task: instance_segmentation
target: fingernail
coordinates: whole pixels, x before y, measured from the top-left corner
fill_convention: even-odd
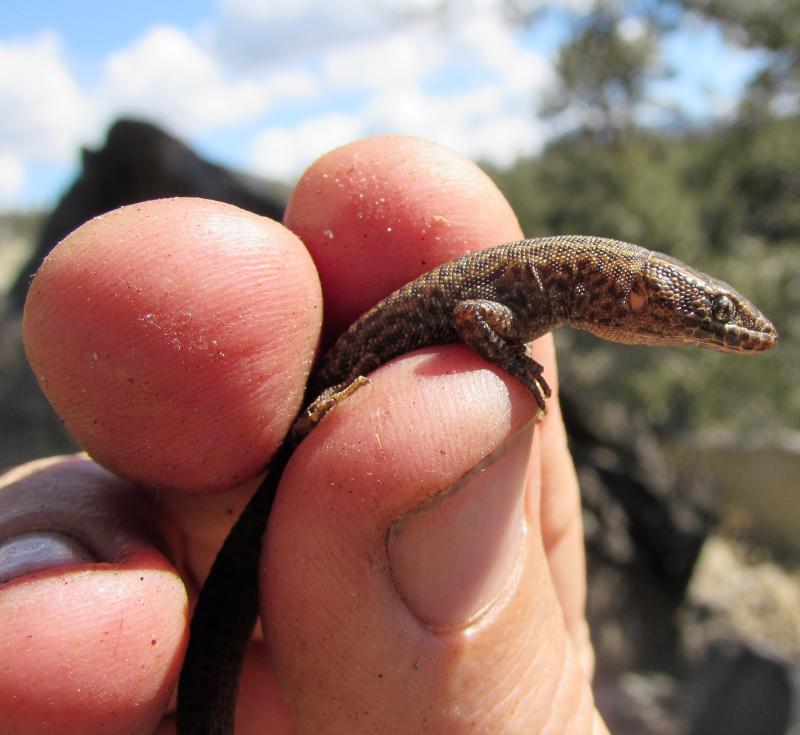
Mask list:
[[[525,487],[531,439],[536,424],[532,422],[444,492],[401,517],[390,526],[387,541],[387,553],[395,585],[401,597],[414,615],[432,629],[449,629],[467,626],[483,613],[502,592],[515,569],[523,536]]]
[[[89,550],[74,538],[58,532],[36,531],[14,536],[0,543],[0,582],[4,582],[19,576],[44,569],[73,564],[90,563],[95,560]]]

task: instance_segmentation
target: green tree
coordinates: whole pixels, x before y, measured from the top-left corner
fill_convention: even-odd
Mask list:
[[[557,85],[542,105],[541,112],[550,117],[567,113],[581,127],[594,133],[602,140],[614,140],[635,126],[635,112],[645,98],[647,84],[651,79],[664,73],[658,62],[658,38],[655,26],[649,17],[642,15],[623,15],[617,3],[599,2],[588,14],[572,16],[572,38],[560,48],[556,62]]]
[[[705,135],[701,144],[697,145],[687,173],[687,180],[693,195],[700,204],[706,238],[718,250],[726,250],[743,237],[758,237],[772,244],[788,240],[800,241],[800,116],[765,116],[757,124],[746,114],[743,119]]]
[[[749,93],[743,102],[743,114],[759,116],[767,112],[784,112],[797,109],[800,99],[800,0],[677,0],[684,10],[696,12],[711,20],[718,22],[734,41],[747,47],[763,49],[769,53],[768,61],[758,75],[751,82]]]

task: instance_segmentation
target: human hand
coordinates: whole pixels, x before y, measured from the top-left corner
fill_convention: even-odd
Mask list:
[[[195,200],[172,200],[129,207],[89,223],[62,244],[33,283],[25,320],[26,347],[38,378],[68,426],[101,463],[131,480],[123,480],[82,457],[23,466],[7,475],[0,497],[0,535],[22,548],[14,573],[37,568],[0,586],[0,635],[5,665],[0,671],[0,722],[8,733],[171,733],[170,698],[187,638],[187,610],[182,581],[192,600],[228,528],[258,483],[257,474],[298,411],[321,322],[322,299],[314,267],[301,243],[283,227],[228,206]],[[237,715],[237,732],[605,732],[589,692],[591,657],[583,611],[585,584],[578,489],[555,399],[542,423],[534,426],[535,404],[522,386],[460,345],[426,349],[393,361],[372,375],[372,384],[341,404],[299,447],[283,478],[265,540],[260,591],[266,642],[256,639],[246,660]],[[504,198],[475,165],[420,139],[388,137],[362,141],[332,152],[315,163],[297,185],[284,221],[314,255],[324,293],[326,336],[333,336],[382,296],[435,265],[472,250],[522,237]],[[548,335],[533,346],[549,383],[557,390],[552,340]]]

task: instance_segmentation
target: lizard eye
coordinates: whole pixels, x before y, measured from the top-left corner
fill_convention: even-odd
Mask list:
[[[735,307],[731,299],[725,295],[719,295],[713,299],[711,306],[713,319],[720,323],[728,323],[735,317]]]

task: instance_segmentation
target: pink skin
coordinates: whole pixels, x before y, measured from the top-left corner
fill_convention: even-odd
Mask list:
[[[186,642],[187,594],[171,565],[157,548],[158,530],[150,527],[149,517],[153,512],[140,488],[107,472],[84,457],[41,460],[9,472],[0,479],[0,536],[31,538],[44,527],[63,538],[74,539],[81,550],[73,564],[37,570],[4,583],[0,597],[0,635],[3,665],[0,669],[0,717],[4,733],[151,733],[168,701]],[[87,565],[87,556],[104,562]]]
[[[115,211],[72,233],[44,263],[31,286],[25,312],[25,348],[33,370],[70,430],[98,461],[115,471],[153,486],[209,492],[240,484],[263,469],[265,457],[284,434],[301,401],[304,375],[312,361],[322,310],[307,307],[321,301],[313,263],[297,238],[280,225],[229,206],[189,199],[178,202],[165,200]],[[297,357],[291,370],[286,369],[286,353]]]
[[[521,237],[514,215],[498,191],[473,164],[424,140],[384,136],[337,149],[316,162],[298,184],[287,211],[286,227],[210,201],[171,200],[130,207],[87,224],[58,247],[35,280],[24,319],[26,349],[49,397],[94,458],[130,480],[119,479],[84,459],[20,468],[0,489],[0,531],[22,533],[25,525],[3,526],[23,495],[39,515],[29,528],[69,531],[102,563],[93,564],[76,551],[71,566],[40,570],[0,585],[0,720],[16,733],[171,733],[170,696],[185,643],[187,608],[181,577],[193,598],[213,555],[298,407],[319,334],[324,292],[328,337],[399,284],[455,255]],[[284,477],[265,544],[262,598],[268,659],[258,639],[246,661],[236,732],[417,733],[422,717],[431,732],[605,732],[593,706],[588,682],[591,660],[583,614],[585,580],[577,487],[555,399],[542,425],[531,425],[536,406],[520,385],[458,345],[405,355],[374,374],[373,383],[337,408],[298,450]],[[550,337],[533,346],[551,384],[557,383]],[[495,451],[484,472],[456,483]],[[318,264],[322,290],[305,248],[289,229],[301,237]]]

